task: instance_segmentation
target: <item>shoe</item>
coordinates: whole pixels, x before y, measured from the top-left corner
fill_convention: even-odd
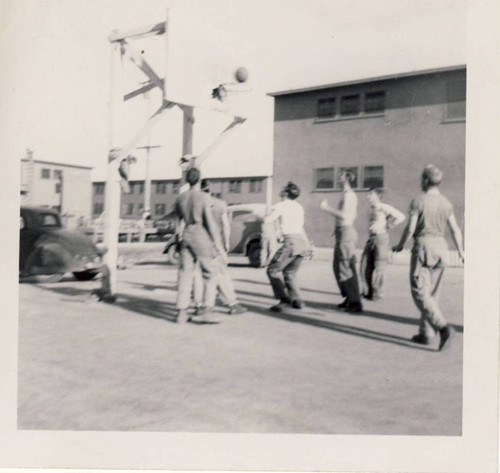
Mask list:
[[[448,347],[449,347],[450,342],[453,335],[453,329],[447,325],[446,326],[440,329],[439,331],[440,339],[438,351],[441,351]]]
[[[346,298],[343,302],[337,305],[338,308],[343,309],[347,308],[348,306],[348,299]]]
[[[430,343],[429,337],[427,335],[420,333],[418,333],[411,338],[411,341],[415,343],[425,345],[429,345]]]
[[[209,311],[205,311],[203,314],[199,315],[191,316],[190,320],[197,323],[204,324],[216,324],[222,322],[222,319],[217,315]]]
[[[359,313],[363,311],[363,307],[361,303],[359,302],[355,302],[353,303],[348,303],[347,307],[345,309],[346,312],[351,313]]]
[[[281,312],[285,310],[291,306],[285,301],[281,301],[276,305],[272,306],[269,310],[273,311],[274,312]]]
[[[198,305],[195,307],[194,314],[195,315],[202,315],[205,311],[205,307],[202,305]]]
[[[243,306],[238,303],[234,303],[236,304],[232,304],[229,308],[229,314],[232,315],[239,315],[247,312],[247,311],[246,307]]]
[[[292,307],[296,309],[302,309],[305,305],[303,301],[298,299],[296,299],[292,301]]]
[[[187,310],[182,309],[184,310],[179,310],[177,315],[176,318],[176,323],[181,324],[186,323],[190,318]]]

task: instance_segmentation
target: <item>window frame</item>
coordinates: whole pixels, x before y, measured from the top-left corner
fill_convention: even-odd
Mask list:
[[[230,179],[229,182],[229,193],[234,194],[241,194],[242,182],[244,181],[241,179]],[[234,184],[236,187],[235,189],[233,186]]]
[[[376,88],[378,89],[348,93],[337,93],[329,97],[332,101],[335,100],[335,113],[332,115],[320,115],[319,110],[319,101],[328,99],[326,97],[321,97],[316,99],[317,112],[314,123],[318,123],[348,120],[364,118],[373,118],[385,116],[387,108],[387,88]],[[342,98],[352,96],[359,96],[359,109],[356,113],[342,114]],[[383,95],[383,109],[371,111],[366,110],[367,97],[371,94],[379,94]]]
[[[40,173],[41,179],[46,180],[50,180],[51,178],[51,169],[49,168],[41,168],[41,175]]]
[[[364,187],[360,187],[360,190],[369,190],[369,189],[374,187],[384,189],[385,187],[385,181],[386,177],[385,170],[385,166],[380,164],[367,164],[359,167],[362,168],[361,181]],[[366,168],[381,168],[382,170],[382,185],[380,186],[364,186],[365,182],[365,176]]]
[[[337,190],[336,181],[336,166],[324,166],[326,167],[322,167],[314,168],[314,172],[313,176],[314,182],[313,188],[314,186],[314,191],[319,192],[328,192]],[[319,187],[317,186],[318,182],[318,171],[323,170],[328,170],[331,169],[332,171],[332,187]]]
[[[467,83],[466,79],[456,79],[448,79],[445,84],[446,101],[444,105],[443,116],[443,123],[450,123],[465,122],[467,114]],[[450,88],[449,88],[451,84],[456,84],[459,83],[464,83],[465,88],[464,91],[464,101],[455,101],[451,102],[449,96],[450,98]],[[464,116],[449,116],[449,105],[452,103],[464,103]]]

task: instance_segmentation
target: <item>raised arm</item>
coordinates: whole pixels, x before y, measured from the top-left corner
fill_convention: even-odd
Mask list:
[[[456,221],[455,215],[452,213],[449,218],[447,222],[451,232],[455,245],[457,249],[462,262],[464,261],[463,238],[462,233]]]
[[[329,214],[335,217],[342,218],[344,217],[344,213],[341,211],[334,208],[329,205],[326,199],[324,199],[320,204],[320,209]]]
[[[405,219],[406,218],[404,214],[402,212],[395,208],[389,205],[385,204],[384,209],[385,207],[386,214],[388,218],[387,225],[387,229],[393,228],[398,225],[402,223]]]

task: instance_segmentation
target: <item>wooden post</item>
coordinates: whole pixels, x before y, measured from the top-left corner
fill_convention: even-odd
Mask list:
[[[111,67],[109,113],[109,150],[106,185],[105,192],[105,227],[104,242],[107,249],[104,259],[109,271],[108,279],[108,283],[109,294],[104,295],[104,297],[115,297],[117,285],[116,279],[117,273],[118,251],[118,239],[120,216],[120,201],[121,197],[120,176],[118,171],[119,161],[118,159],[111,160],[111,151],[115,146],[117,139],[116,135],[117,119],[119,116],[119,110],[123,95],[121,87],[122,63],[120,43],[111,43]]]

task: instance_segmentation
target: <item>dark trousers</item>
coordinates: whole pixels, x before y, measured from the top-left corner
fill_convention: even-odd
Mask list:
[[[297,238],[286,238],[281,248],[277,251],[268,267],[267,272],[273,291],[275,297],[282,301],[291,303],[295,300],[301,300],[300,290],[296,281],[296,275],[303,260],[303,254],[305,250],[305,243]]]
[[[369,297],[378,298],[384,296],[384,284],[385,276],[389,255],[389,238],[386,232],[378,235],[371,235],[366,243],[361,260],[361,274],[363,278],[364,292]]]
[[[349,304],[356,303],[360,303],[361,300],[358,277],[356,251],[355,245],[356,237],[356,231],[351,227],[344,227],[340,228],[336,228],[335,235],[335,242],[333,262],[333,270],[341,295],[346,298]]]

